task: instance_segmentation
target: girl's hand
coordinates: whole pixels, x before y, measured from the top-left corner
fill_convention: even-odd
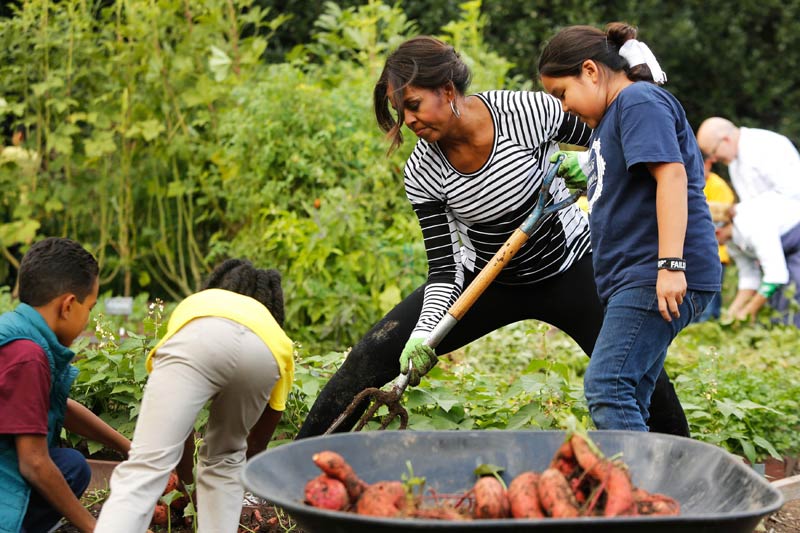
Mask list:
[[[679,306],[682,303],[687,291],[687,284],[684,272],[663,269],[658,271],[657,283],[656,288],[658,300],[659,311],[661,315],[667,322],[671,322],[673,316],[676,318],[680,317]]]

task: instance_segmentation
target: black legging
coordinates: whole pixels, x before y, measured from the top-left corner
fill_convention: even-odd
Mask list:
[[[534,284],[525,286],[511,286],[492,283],[435,349],[440,354],[449,353],[503,326],[525,319],[535,319],[551,324],[571,336],[587,354],[591,354],[602,324],[603,310],[597,294],[591,262],[591,255],[587,255],[562,274]],[[297,439],[323,434],[347,407],[358,393],[368,387],[380,387],[399,375],[399,357],[419,317],[423,302],[424,286],[421,286],[396,306],[355,345],[342,365],[321,391],[298,434]],[[651,431],[685,436],[689,435],[688,422],[669,378],[662,369],[651,399],[649,426]],[[336,430],[347,431],[354,426],[369,404],[365,401]],[[465,286],[473,280],[474,274],[466,273]]]

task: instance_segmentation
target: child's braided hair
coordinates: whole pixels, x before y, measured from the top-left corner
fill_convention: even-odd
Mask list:
[[[261,269],[254,267],[250,261],[239,259],[229,259],[217,267],[209,276],[203,285],[202,289],[218,288],[238,293],[255,299],[264,305],[268,309],[279,325],[283,327],[284,317],[284,305],[280,273],[273,269]]]

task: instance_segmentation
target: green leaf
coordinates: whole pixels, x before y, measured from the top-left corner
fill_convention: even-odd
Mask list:
[[[436,403],[436,398],[431,395],[430,393],[423,389],[417,388],[413,388],[404,392],[404,402],[406,409],[410,410],[418,408],[425,405],[432,405]]]
[[[762,448],[768,451],[769,454],[774,458],[782,460],[783,458],[782,456],[769,441],[760,436],[756,436],[753,438],[753,442]]]
[[[167,197],[178,197],[182,196],[187,193],[187,188],[182,181],[171,181],[168,186],[167,193]]]
[[[541,410],[539,406],[533,403],[530,403],[517,410],[517,412],[512,415],[508,422],[506,429],[513,430],[520,429],[527,426],[530,426],[535,417],[541,413]]]
[[[118,384],[111,390],[111,394],[130,393],[132,394],[141,393],[141,389],[132,385],[128,384]]]
[[[149,120],[139,121],[132,124],[125,133],[125,137],[128,138],[140,137],[149,142],[154,140],[160,136],[165,130],[164,125],[159,121],[155,119],[147,119]]]
[[[738,406],[743,409],[752,409],[750,410],[761,409],[766,410],[779,415],[784,414],[778,410],[765,405],[759,404],[747,399],[746,399],[738,402]]]
[[[73,151],[73,142],[71,137],[63,134],[53,133],[48,139],[47,146],[48,144],[48,149],[53,150],[58,153],[66,155],[71,155]]]
[[[88,139],[84,142],[84,147],[87,157],[100,157],[115,152],[117,148],[112,133],[107,131],[99,131],[92,138]]]
[[[732,415],[741,420],[746,416],[744,411],[738,407],[738,405],[734,403],[729,400],[725,399],[716,401],[716,404],[720,411],[726,418]]]
[[[505,472],[506,468],[504,467],[492,464],[480,464],[474,469],[473,473],[478,477],[489,475],[493,476],[497,476]]]
[[[143,383],[146,379],[148,374],[147,373],[145,362],[146,362],[146,358],[144,355],[137,358],[133,367],[133,374],[134,380],[138,383]]]
[[[88,385],[90,385],[103,381],[107,379],[107,376],[105,375],[101,372],[97,372],[97,373],[92,374],[88,380],[83,384]]]
[[[35,83],[31,85],[31,89],[34,95],[38,97],[42,96],[51,89],[63,87],[64,83],[60,77],[52,76],[47,80],[42,82]]]
[[[184,494],[180,491],[174,489],[168,493],[161,496],[159,500],[169,506],[173,503],[172,502],[184,496]]]
[[[87,450],[89,454],[89,455],[93,455],[102,450],[103,449],[103,445],[99,443],[92,440],[88,440],[87,443]]]
[[[16,244],[28,243],[32,242],[40,227],[39,221],[32,219],[26,219],[8,223],[0,224],[0,244],[6,247],[10,247]]]
[[[211,54],[208,61],[210,69],[214,76],[214,79],[218,82],[223,81],[228,75],[231,64],[231,60],[227,54],[217,47],[212,45],[210,49]]]
[[[542,359],[532,359],[528,365],[525,370],[526,373],[530,373],[537,372],[541,370],[547,369],[551,363],[549,361]]]
[[[755,464],[757,459],[755,449],[752,442],[746,439],[742,438],[737,438],[738,441],[743,450],[745,457],[751,462],[749,463]]]
[[[458,425],[450,420],[444,417],[434,417],[429,420],[430,428],[431,429],[439,431],[448,430],[452,430],[457,429]]]
[[[402,300],[402,295],[400,289],[397,285],[388,285],[381,293],[379,299],[381,309],[385,312],[387,312],[393,308],[396,304]]]
[[[446,412],[461,401],[461,398],[446,389],[430,390],[430,395],[439,407],[441,407]]]

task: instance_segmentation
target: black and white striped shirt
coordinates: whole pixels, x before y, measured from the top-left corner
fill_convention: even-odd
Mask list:
[[[591,133],[590,129],[574,117],[563,112],[560,102],[543,92],[491,91],[475,95],[489,108],[494,127],[494,145],[486,163],[476,172],[464,174],[455,169],[436,145],[419,139],[405,166],[404,173],[406,193],[419,220],[427,252],[429,268],[422,312],[411,337],[426,337],[458,297],[463,289],[465,268],[471,272],[481,271],[515,229],[521,226],[535,205],[545,174],[550,167],[549,156],[558,149],[557,142],[586,146]],[[583,212],[575,204],[547,217],[527,242],[497,277],[496,282],[509,285],[534,283],[562,272],[590,250],[588,222]],[[551,188],[554,203],[570,195],[562,180],[556,179]]]

